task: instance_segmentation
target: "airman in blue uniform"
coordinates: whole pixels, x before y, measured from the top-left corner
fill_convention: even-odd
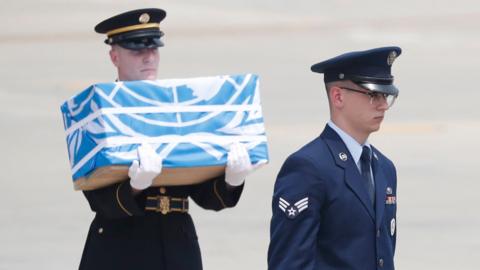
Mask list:
[[[311,66],[312,72],[323,73],[328,97],[331,117],[324,130],[319,136],[288,157],[280,170],[275,184],[272,204],[271,237],[268,253],[268,265],[270,270],[283,270],[344,269],[353,270],[394,269],[394,257],[397,232],[396,227],[396,203],[397,185],[396,170],[394,164],[376,148],[368,142],[369,135],[379,129],[386,112],[393,104],[398,95],[398,89],[394,86],[391,71],[392,64],[401,53],[401,49],[397,47],[384,47],[363,51],[347,53]]]

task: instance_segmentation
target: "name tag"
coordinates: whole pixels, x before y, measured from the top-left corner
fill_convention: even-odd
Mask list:
[[[395,205],[396,203],[396,196],[394,195],[387,195],[385,204],[388,205]]]

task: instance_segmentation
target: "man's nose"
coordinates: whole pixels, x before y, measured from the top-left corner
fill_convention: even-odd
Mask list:
[[[386,98],[385,97],[381,97],[383,98],[380,98],[378,102],[379,102],[378,106],[376,107],[380,110],[381,110],[385,111],[389,109],[389,106]]]
[[[144,59],[143,57],[145,63],[147,63],[152,62],[155,57],[155,50],[153,49],[145,49],[144,55]]]

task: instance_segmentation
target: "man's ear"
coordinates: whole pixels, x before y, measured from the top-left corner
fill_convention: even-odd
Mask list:
[[[344,99],[343,92],[341,88],[337,86],[332,86],[329,91],[330,102],[331,102],[333,107],[339,108],[343,107],[344,103]]]
[[[112,45],[112,47],[109,52],[110,58],[112,62],[115,66],[116,67],[118,67],[118,63],[119,59],[118,61],[119,55],[118,57],[118,52]]]

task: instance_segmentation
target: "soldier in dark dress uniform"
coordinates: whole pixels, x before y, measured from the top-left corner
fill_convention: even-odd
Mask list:
[[[245,147],[240,144],[233,144],[229,152],[225,174],[200,184],[183,186],[151,187],[154,177],[161,173],[162,160],[149,145],[142,145],[138,150],[139,159],[133,162],[129,170],[130,180],[95,190],[83,192],[91,207],[96,214],[90,228],[79,268],[88,270],[99,269],[103,270],[112,269],[118,270],[127,269],[189,270],[202,269],[201,254],[194,225],[191,217],[188,213],[189,197],[202,208],[218,211],[222,209],[235,206],[242,192],[244,180],[247,175],[262,164],[252,165]],[[110,57],[118,72],[118,81],[140,80],[156,80],[159,60],[158,47],[164,46],[161,40],[163,33],[158,25],[167,16],[164,10],[151,8],[131,11],[117,15],[98,24],[95,28],[96,32],[107,34],[106,44],[111,45]]]

